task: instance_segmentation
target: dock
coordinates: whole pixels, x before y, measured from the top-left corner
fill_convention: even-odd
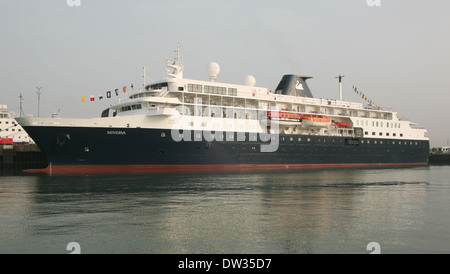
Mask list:
[[[450,165],[450,153],[431,153],[429,157],[429,164],[432,165]]]
[[[33,144],[28,144],[24,145],[20,144],[21,145],[0,145],[0,171],[19,171],[27,169],[38,169],[45,168],[48,164],[44,154],[37,145]]]

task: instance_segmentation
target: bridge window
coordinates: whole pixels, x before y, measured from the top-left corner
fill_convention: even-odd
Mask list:
[[[188,91],[191,92],[200,92],[201,94],[202,90],[203,92],[202,85],[192,84],[188,84]]]

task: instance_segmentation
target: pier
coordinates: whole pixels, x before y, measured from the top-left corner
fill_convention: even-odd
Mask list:
[[[27,169],[36,169],[45,168],[48,164],[44,154],[37,145],[33,144],[27,145],[0,145],[0,171],[19,171]]]
[[[432,165],[450,165],[450,153],[431,153],[429,157],[429,164]]]

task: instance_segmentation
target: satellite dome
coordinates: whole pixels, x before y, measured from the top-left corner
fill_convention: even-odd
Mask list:
[[[256,80],[254,76],[250,75],[249,75],[245,77],[244,83],[247,87],[248,86],[254,87],[256,83]]]
[[[220,67],[217,62],[212,62],[208,64],[206,68],[206,72],[207,72],[209,76],[211,81],[215,81],[216,78],[220,71]]]

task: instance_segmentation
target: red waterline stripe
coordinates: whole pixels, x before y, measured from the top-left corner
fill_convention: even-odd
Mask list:
[[[297,169],[307,169],[351,167],[378,167],[401,166],[427,166],[428,162],[422,162],[418,163],[356,163],[334,164],[240,164],[218,165],[50,165],[44,169],[36,169],[24,170],[27,172],[37,172],[55,175],[86,174],[115,174],[119,173],[124,174],[153,173],[162,173],[170,171],[179,171],[183,172],[196,171],[244,170]]]

